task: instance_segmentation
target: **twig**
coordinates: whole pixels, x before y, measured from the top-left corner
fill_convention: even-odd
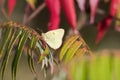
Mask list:
[[[27,20],[30,15],[30,12],[31,8],[29,4],[27,4],[25,11],[25,12],[23,20],[23,24],[25,24]]]
[[[44,4],[46,3],[42,3],[30,16],[30,18],[29,16],[25,23],[26,24],[32,20],[38,13],[44,9],[46,5]]]

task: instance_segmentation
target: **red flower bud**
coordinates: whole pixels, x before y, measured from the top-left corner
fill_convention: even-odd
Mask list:
[[[59,27],[60,17],[60,1],[58,0],[47,0],[45,1],[48,9],[50,13],[50,18],[48,26],[48,29],[51,30],[57,29]]]
[[[95,16],[98,5],[99,0],[90,0],[90,5],[91,11],[90,18],[90,22],[91,24],[94,23]]]
[[[61,0],[61,4],[66,17],[68,21],[68,22],[73,30],[77,29],[76,28],[76,16],[74,4],[74,0]]]
[[[8,0],[8,8],[9,12],[8,10],[8,15],[11,16],[13,11],[16,4],[16,0]]]
[[[110,12],[109,15],[98,24],[98,31],[96,39],[96,41],[94,42],[98,43],[100,43],[98,42],[102,39],[109,28],[113,17],[116,15],[117,11],[118,4],[118,0],[111,0],[110,8]]]

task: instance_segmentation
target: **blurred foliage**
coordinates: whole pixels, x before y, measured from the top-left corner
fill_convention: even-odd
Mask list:
[[[62,80],[120,80],[120,75],[119,77],[120,71],[119,66],[120,68],[120,62],[119,64],[120,58],[119,51],[112,51],[104,50],[106,51],[101,52],[103,51],[99,52],[93,52],[95,53],[89,56],[79,56],[79,59],[77,56],[77,58],[75,57],[70,61],[66,63],[63,64],[60,69],[57,73],[58,74],[54,76],[53,79],[54,80],[54,79],[59,80],[62,78],[65,78]],[[65,76],[60,76],[60,75],[64,75]]]

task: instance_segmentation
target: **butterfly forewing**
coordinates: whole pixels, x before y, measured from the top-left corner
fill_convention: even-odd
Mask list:
[[[42,35],[46,42],[50,47],[54,49],[58,49],[61,45],[62,44],[62,40],[64,33],[64,29],[57,29],[55,30],[49,31],[43,34]]]

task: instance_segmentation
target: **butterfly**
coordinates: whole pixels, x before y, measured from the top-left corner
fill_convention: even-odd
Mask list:
[[[57,49],[62,45],[62,41],[64,34],[64,29],[55,29],[57,30],[52,30],[45,33],[42,33],[42,36],[47,44],[52,48],[56,50]]]

